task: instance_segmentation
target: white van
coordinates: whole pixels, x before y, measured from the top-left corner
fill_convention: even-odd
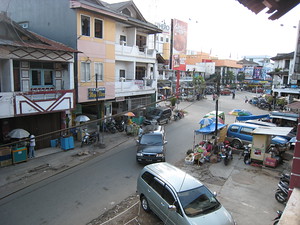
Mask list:
[[[164,162],[156,163],[145,166],[138,177],[137,186],[137,191],[140,197],[141,205],[143,209],[148,213],[151,209],[165,224],[180,225],[196,224],[211,225],[234,225],[236,224],[230,214],[220,203],[216,198],[216,194],[211,193],[208,188],[199,181],[190,175],[176,167]]]

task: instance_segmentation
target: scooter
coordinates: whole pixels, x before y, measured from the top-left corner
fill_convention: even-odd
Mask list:
[[[288,198],[288,192],[289,188],[287,184],[285,182],[281,181],[279,181],[277,191],[276,189],[275,198],[276,200],[281,203],[284,204],[287,202]]]
[[[283,213],[282,211],[278,210],[277,213],[277,217],[272,221],[274,221],[273,225],[277,225],[278,224]]]
[[[85,134],[83,138],[82,139],[81,146],[82,148],[84,144],[88,145],[92,144],[96,142],[98,138],[98,132],[94,132],[90,134],[91,133],[85,132]]]

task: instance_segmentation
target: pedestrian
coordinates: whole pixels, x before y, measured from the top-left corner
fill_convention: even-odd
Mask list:
[[[138,135],[138,137],[141,137],[143,133],[143,129],[141,125],[139,128]]]
[[[245,103],[248,103],[248,99],[246,95],[245,98]]]
[[[36,146],[35,137],[32,133],[29,138],[30,138],[29,143],[29,158],[34,158],[35,156],[35,144]]]
[[[232,93],[232,99],[236,98],[235,97],[235,90],[233,90]]]

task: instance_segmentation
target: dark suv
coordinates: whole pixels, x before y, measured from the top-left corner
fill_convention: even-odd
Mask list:
[[[148,131],[142,134],[137,141],[137,151],[136,158],[137,162],[142,163],[163,162],[165,161],[165,155],[166,149],[165,144],[166,146],[167,142],[165,139],[165,135],[164,128],[161,126],[155,126],[155,129],[152,131]]]
[[[146,118],[144,122],[145,125],[155,124],[156,123],[161,124],[168,123],[171,118],[172,114],[172,110],[169,108],[164,108],[160,107],[158,108],[153,108],[146,114]]]

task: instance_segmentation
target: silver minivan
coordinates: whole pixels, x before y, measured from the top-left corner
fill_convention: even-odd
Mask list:
[[[216,198],[216,194],[211,193],[209,189],[199,181],[190,175],[176,167],[166,162],[161,162],[148,165],[143,168],[137,180],[137,191],[140,197],[141,205],[146,212],[152,211],[166,224],[178,224],[183,225],[187,224],[220,225],[234,225],[235,223],[231,215],[220,203]]]

